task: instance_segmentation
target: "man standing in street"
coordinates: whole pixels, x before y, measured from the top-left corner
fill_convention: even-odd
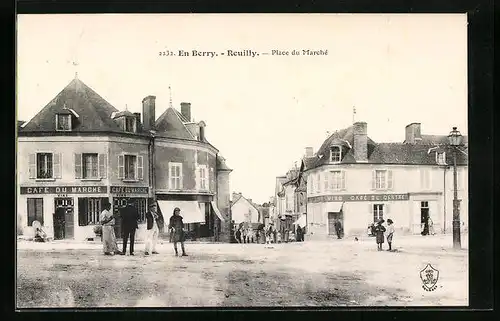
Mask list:
[[[334,225],[338,240],[339,239],[343,238],[342,237],[341,232],[342,234],[342,225],[339,219],[336,219],[334,223]]]
[[[184,242],[185,238],[183,218],[180,215],[180,210],[177,206],[173,211],[173,215],[170,218],[168,227],[172,234],[172,238],[174,245],[175,255],[178,256],[177,242],[181,242],[182,256],[188,256],[185,252]]]
[[[151,248],[153,254],[159,254],[156,250],[156,245],[158,238],[160,227],[163,226],[164,222],[163,216],[157,210],[157,205],[154,201],[150,204],[150,208],[146,215],[146,220],[147,226],[145,248],[145,255],[149,255]]]
[[[121,212],[122,226],[123,248],[122,255],[125,255],[126,251],[128,238],[130,238],[130,255],[134,255],[134,249],[135,233],[138,228],[139,213],[134,205],[133,200],[129,199],[125,208],[123,208]]]

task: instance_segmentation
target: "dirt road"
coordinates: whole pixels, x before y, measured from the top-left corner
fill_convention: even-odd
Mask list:
[[[174,257],[169,243],[160,246],[160,254],[147,257],[137,250],[136,256],[103,256],[99,245],[84,249],[18,249],[17,267],[17,307],[113,307],[254,306],[344,306],[467,305],[467,251],[453,252],[438,250],[400,250],[396,252],[377,252],[372,243],[345,241],[329,243],[300,243],[278,244],[270,248],[256,244],[186,244],[190,257]],[[441,272],[436,291],[423,291],[419,272],[429,262]]]

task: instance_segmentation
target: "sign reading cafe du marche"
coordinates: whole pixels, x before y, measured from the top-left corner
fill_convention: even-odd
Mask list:
[[[102,194],[107,193],[108,189],[107,186],[37,186],[31,187],[21,187],[21,194]],[[148,187],[138,187],[116,186],[110,186],[110,192],[114,194],[148,194],[149,190]]]
[[[107,186],[44,186],[40,187],[21,187],[21,194],[94,194],[107,193]]]
[[[338,202],[361,201],[407,201],[409,198],[409,194],[357,194],[335,195],[329,195],[317,196],[308,198],[308,201],[313,203],[324,202]]]

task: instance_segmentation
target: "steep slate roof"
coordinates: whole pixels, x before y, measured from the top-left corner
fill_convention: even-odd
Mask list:
[[[73,122],[73,126],[72,131],[81,132],[124,132],[111,117],[111,113],[119,111],[93,90],[79,79],[75,78],[38,113],[32,118],[24,128],[20,132],[56,132],[55,114],[63,112],[64,107],[74,110],[78,115],[77,121]]]
[[[232,169],[228,167],[226,163],[224,158],[222,156],[218,155],[217,154],[216,163],[216,167],[218,171],[232,171]]]
[[[375,143],[368,137],[368,164],[394,164],[417,165],[437,165],[436,158],[436,151],[446,151],[446,164],[453,164],[453,154],[448,147],[448,139],[447,135],[421,135],[422,139],[415,144],[399,143]],[[301,168],[301,172],[321,166],[328,163],[329,159],[329,148],[333,142],[338,142],[343,139],[349,142],[353,148],[353,127],[340,130],[326,139],[314,157],[307,157],[302,160]],[[457,153],[457,165],[465,165],[468,163],[467,151],[468,143],[468,137],[463,135],[464,151]],[[354,157],[354,150],[350,147],[343,157],[341,163],[348,164],[357,163]],[[320,159],[319,155],[324,155]]]
[[[165,111],[155,122],[156,129],[159,134],[163,134],[162,136],[174,138],[186,139],[191,140],[195,139],[184,125],[182,121],[179,117],[178,112],[174,108],[170,107],[165,110]]]

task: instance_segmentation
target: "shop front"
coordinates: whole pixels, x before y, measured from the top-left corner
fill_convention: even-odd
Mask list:
[[[187,233],[187,238],[192,240],[207,239],[214,241],[218,241],[220,236],[221,222],[224,220],[214,200],[213,195],[185,194],[156,194],[157,200],[161,212],[165,219],[166,226],[169,224],[169,220],[172,215],[175,208],[179,208]]]
[[[23,235],[33,235],[34,233],[32,226],[34,221],[40,222],[44,231],[51,238],[56,240],[65,239],[69,239],[84,240],[95,236],[93,228],[98,222],[99,215],[103,201],[109,199],[107,186],[97,185],[92,186],[21,186],[20,191],[20,204],[26,204],[26,208],[22,205],[17,208],[20,213],[23,230]],[[23,214],[23,206],[27,210]]]
[[[140,187],[118,186],[110,186],[110,192],[112,199],[112,209],[115,219],[115,234],[117,238],[122,238],[121,219],[120,213],[122,208],[126,207],[128,200],[132,201],[139,214],[139,228],[136,232],[136,239],[141,240],[145,239],[146,221],[145,215],[148,210],[149,197],[148,199],[149,191],[149,187]]]
[[[336,236],[335,224],[339,224],[341,233],[346,236],[363,236],[367,234],[369,226],[377,222],[381,219],[386,220],[391,217],[397,227],[405,231],[410,230],[411,224],[410,220],[411,204],[408,193],[401,194],[358,194],[326,195],[311,197],[308,200],[308,226],[311,232],[317,236]]]

